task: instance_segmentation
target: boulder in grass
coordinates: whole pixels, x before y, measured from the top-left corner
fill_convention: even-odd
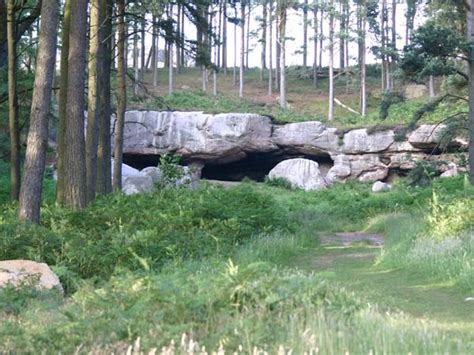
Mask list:
[[[131,195],[141,193],[148,193],[153,191],[155,187],[152,177],[145,175],[138,175],[136,176],[131,176],[125,179],[122,187],[122,191],[127,195]]]
[[[289,182],[294,187],[303,189],[307,191],[317,190],[325,188],[327,184],[325,179],[320,171],[318,163],[307,159],[298,158],[296,159],[290,159],[281,162],[272,169],[268,175],[269,179],[283,179]]]
[[[376,181],[372,186],[372,192],[377,193],[383,192],[387,192],[391,190],[392,188],[392,186],[390,184],[379,181]]]
[[[26,260],[8,260],[4,261],[0,261],[0,289],[9,285],[17,287],[22,286],[31,286],[41,290],[51,290],[56,289],[62,293],[63,289],[58,277],[50,268],[47,264]]]

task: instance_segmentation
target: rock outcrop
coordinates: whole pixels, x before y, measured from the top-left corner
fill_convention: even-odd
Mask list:
[[[10,285],[16,287],[29,286],[34,287],[40,290],[47,290],[56,289],[62,293],[63,291],[60,281],[57,275],[51,270],[47,264],[26,260],[7,260],[5,261],[0,261],[0,288]]]
[[[291,159],[283,161],[273,168],[268,175],[269,179],[283,179],[290,183],[294,187],[304,189],[305,191],[309,191],[321,189],[327,186],[326,180],[320,172],[318,163],[311,160],[298,158],[299,159]]]
[[[386,179],[391,171],[401,172],[411,170],[419,160],[429,160],[438,162],[440,174],[450,168],[441,161],[453,162],[456,158],[454,154],[439,155],[438,146],[443,137],[445,125],[422,125],[403,137],[393,129],[356,129],[343,132],[317,121],[294,123],[279,125],[275,124],[267,117],[254,114],[219,114],[215,115],[198,112],[175,112],[129,111],[126,115],[124,146],[124,154],[128,157],[157,157],[165,153],[173,153],[181,155],[187,164],[196,164],[200,166],[225,164],[252,159],[253,167],[260,154],[267,167],[271,158],[270,169],[283,160],[302,157],[319,162],[327,181],[340,181],[350,179],[357,179],[363,181],[376,181]],[[465,140],[456,139],[451,146],[465,148]]]

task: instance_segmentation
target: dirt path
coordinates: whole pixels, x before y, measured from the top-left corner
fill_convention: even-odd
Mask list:
[[[372,302],[388,308],[405,312],[419,318],[436,320],[449,329],[458,329],[474,331],[474,303],[464,301],[470,294],[447,282],[441,282],[434,277],[412,270],[390,268],[376,264],[377,258],[380,254],[384,244],[384,237],[379,234],[360,232],[353,233],[338,233],[323,235],[319,238],[320,242],[319,246],[307,251],[294,260],[294,266],[317,273],[323,278],[334,281],[353,291]]]

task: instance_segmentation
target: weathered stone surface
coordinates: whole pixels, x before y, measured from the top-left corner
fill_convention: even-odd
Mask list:
[[[406,86],[405,91],[405,97],[408,99],[414,99],[423,97],[427,95],[428,93],[428,89],[425,85],[421,84],[410,84]]]
[[[439,144],[446,126],[444,125],[422,125],[413,131],[408,135],[408,141],[412,146],[423,149],[431,148],[435,148]]]
[[[140,174],[143,175],[149,176],[151,177],[154,184],[158,183],[161,179],[162,177],[162,173],[159,167],[148,167],[140,171]]]
[[[348,154],[374,153],[383,151],[389,148],[392,143],[394,143],[394,132],[390,130],[381,131],[372,133],[368,133],[367,129],[357,129],[348,132],[344,136],[344,142],[342,150],[343,153]]]
[[[167,152],[175,153],[187,158],[191,157],[196,160],[219,162],[230,162],[244,158],[248,152],[268,152],[276,149],[271,139],[272,129],[271,120],[267,117],[254,114],[222,114],[214,115],[197,112],[166,112],[144,111],[130,111],[126,113],[124,140],[124,154],[153,154],[157,155]]]
[[[293,123],[275,127],[273,134],[273,143],[291,153],[299,153],[316,156],[338,151],[340,149],[339,144],[339,140],[336,129],[332,128],[328,128],[320,122],[316,121],[309,122]]]
[[[16,287],[19,286],[31,286],[41,290],[47,290],[56,289],[61,292],[63,291],[60,281],[57,275],[51,270],[47,264],[26,260],[8,260],[4,261],[0,261],[0,288],[4,287],[10,284]]]
[[[392,187],[390,184],[379,181],[376,181],[372,186],[372,192],[377,193],[381,192],[385,192],[390,191]]]
[[[403,153],[396,153],[384,155],[382,157],[386,157],[389,161],[388,167],[392,169],[409,170],[413,169],[416,166],[417,162],[424,160],[427,157],[421,153],[401,152]]]
[[[330,181],[342,181],[348,179],[356,179],[364,182],[382,180],[387,177],[389,171],[388,166],[382,163],[379,156],[375,154],[355,155],[348,155],[340,154],[332,157],[334,161],[334,166],[330,169],[326,178]]]
[[[445,178],[452,177],[459,175],[459,171],[457,166],[455,165],[450,165],[450,169],[447,170],[440,175],[441,178]]]
[[[152,177],[148,175],[138,175],[136,176],[130,176],[125,179],[123,183],[122,190],[126,195],[131,195],[141,193],[148,193],[153,191],[154,185]]]
[[[270,171],[269,176],[270,179],[282,178],[288,181],[292,186],[303,189],[306,191],[316,190],[324,188],[327,186],[326,181],[320,172],[318,163],[311,160],[298,158],[296,159],[291,159],[283,161],[276,166]]]

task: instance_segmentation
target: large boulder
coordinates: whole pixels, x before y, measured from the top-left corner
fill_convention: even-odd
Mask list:
[[[333,156],[332,157],[334,161],[334,166],[329,171],[326,178],[330,181],[343,181],[349,179],[356,179],[365,182],[370,182],[380,180],[384,180],[387,176],[389,171],[388,166],[383,163],[377,154],[353,155],[347,155],[342,154]]]
[[[159,183],[162,178],[162,172],[160,168],[158,167],[147,167],[140,171],[141,176],[142,175],[145,175],[151,177],[153,183],[155,184]]]
[[[346,154],[362,154],[382,152],[388,149],[394,142],[394,134],[393,130],[386,130],[369,133],[367,129],[358,129],[347,132],[344,136],[344,140],[342,152]]]
[[[291,153],[300,153],[313,156],[326,155],[330,152],[335,152],[339,150],[339,140],[336,128],[327,128],[323,123],[316,121],[309,122],[293,123],[275,127],[273,134],[273,142],[278,146]]]
[[[413,146],[422,149],[432,149],[436,147],[440,142],[442,138],[444,130],[446,129],[446,125],[433,125],[425,124],[420,126],[408,135],[408,142]]]
[[[281,162],[272,169],[268,175],[269,179],[276,179],[280,178],[286,180],[294,187],[300,188],[306,191],[316,190],[324,188],[327,186],[326,180],[320,172],[318,163],[311,160],[298,158],[296,159],[290,159]]]
[[[51,270],[47,264],[26,260],[8,260],[4,261],[0,261],[0,288],[10,285],[17,287],[20,286],[29,286],[34,287],[40,290],[50,290],[55,289],[63,293],[63,289],[57,275]]]
[[[269,152],[276,149],[271,139],[272,127],[270,118],[254,114],[242,114],[234,113],[213,115],[200,112],[168,112],[146,111],[127,111],[125,119],[124,142],[124,154],[157,155],[164,153],[173,153],[181,155],[184,159],[217,162],[230,162],[242,159],[249,153],[260,153]]]
[[[392,186],[390,184],[379,181],[376,181],[372,186],[372,192],[377,193],[390,191],[392,188]]]
[[[136,176],[130,176],[125,179],[122,187],[122,191],[127,195],[131,195],[141,193],[148,193],[153,191],[155,186],[152,177],[148,175],[138,175]]]

